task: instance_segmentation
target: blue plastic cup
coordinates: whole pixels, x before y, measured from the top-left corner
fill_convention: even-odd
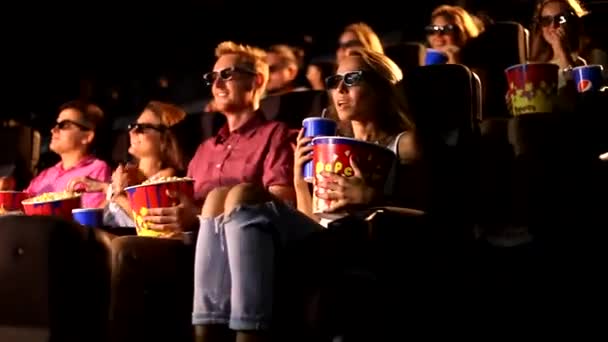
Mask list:
[[[603,69],[603,65],[589,65],[585,66],[580,66],[572,69],[573,78],[578,92],[580,93],[587,92],[597,92],[602,88],[603,84],[603,74],[602,76]]]
[[[337,131],[337,125],[335,121],[331,119],[320,117],[311,117],[303,120],[304,136],[307,137],[332,136],[335,136]],[[303,170],[303,176],[306,182],[312,183],[314,179],[314,166],[311,160],[304,165]]]
[[[72,215],[74,220],[82,225],[88,227],[97,228],[103,226],[103,208],[81,208],[79,209],[72,209]]]
[[[446,64],[448,60],[448,56],[445,53],[435,49],[428,49],[426,50],[425,61],[425,65],[427,65]]]

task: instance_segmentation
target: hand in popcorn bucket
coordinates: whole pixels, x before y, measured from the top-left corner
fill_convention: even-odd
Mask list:
[[[341,215],[340,211],[350,206],[369,204],[378,193],[383,193],[384,185],[396,158],[395,154],[391,150],[379,145],[349,138],[335,137],[321,137],[313,139],[313,162],[315,166],[315,175],[313,195],[313,212],[320,217],[329,218],[335,218]]]
[[[145,182],[140,185],[133,186],[125,188],[132,208],[132,212],[138,235],[143,236],[171,238],[179,238],[182,229],[180,221],[171,213],[176,212],[181,212],[181,208],[191,204],[194,194],[193,180],[189,178],[184,178],[172,177],[170,178],[159,178]]]

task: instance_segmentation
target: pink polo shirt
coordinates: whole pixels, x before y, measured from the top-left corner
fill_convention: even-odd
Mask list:
[[[41,172],[38,176],[33,179],[28,187],[25,191],[35,195],[50,192],[59,192],[64,191],[71,180],[76,177],[89,177],[104,182],[109,182],[111,178],[111,170],[105,162],[91,156],[82,159],[78,164],[71,168],[66,170],[63,167],[61,162]],[[82,199],[82,208],[88,208],[99,207],[105,201],[105,193],[84,193]]]

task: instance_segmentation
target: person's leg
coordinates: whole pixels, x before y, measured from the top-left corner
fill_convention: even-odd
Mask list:
[[[219,188],[210,192],[201,211],[200,224],[197,241],[195,261],[195,267],[193,313],[193,325],[195,325],[196,342],[221,341],[234,341],[234,334],[229,330],[228,325],[230,314],[230,272],[228,264],[224,233],[222,225],[224,202],[229,189],[225,188]]]
[[[231,305],[230,328],[237,331],[237,341],[243,342],[254,341],[262,341],[268,339],[273,312],[275,289],[275,266],[278,249],[289,239],[302,237],[321,228],[318,224],[295,210],[287,207],[262,188],[249,184],[242,184],[232,188],[225,201],[224,225],[231,279]]]

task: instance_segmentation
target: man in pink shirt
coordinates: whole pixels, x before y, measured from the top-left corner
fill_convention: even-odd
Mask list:
[[[51,129],[52,137],[50,149],[61,157],[61,162],[43,171],[33,179],[25,191],[35,195],[50,192],[60,192],[65,190],[72,179],[79,177],[87,177],[108,183],[111,176],[111,170],[106,163],[90,155],[89,150],[95,138],[95,130],[103,118],[103,113],[100,108],[95,105],[80,101],[70,101],[60,107],[60,111],[55,126]],[[105,199],[105,193],[85,193],[82,198],[82,207],[98,207],[102,205]],[[0,182],[9,184],[13,182]]]

